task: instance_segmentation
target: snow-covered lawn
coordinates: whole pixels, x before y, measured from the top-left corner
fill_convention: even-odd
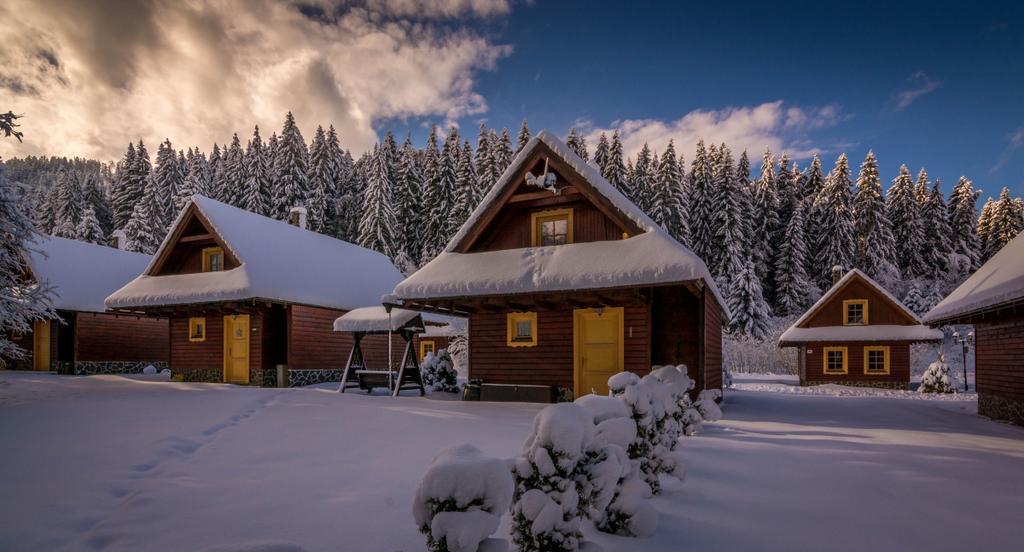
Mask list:
[[[491,456],[517,455],[539,405],[466,403],[438,398],[339,395],[327,388],[281,390],[162,382],[159,378],[77,377],[0,372],[0,473],[4,474],[0,528],[0,550],[102,549],[141,550],[251,549],[262,544],[268,550],[422,550],[424,541],[412,521],[411,502],[416,483],[439,448],[469,441]],[[608,550],[768,550],[1015,549],[1024,535],[1020,514],[1024,509],[1024,430],[977,417],[968,401],[902,400],[885,396],[828,396],[737,390],[728,392],[724,421],[704,426],[703,434],[683,441],[691,474],[685,484],[654,500],[661,519],[654,538],[637,540],[587,533]],[[507,515],[498,536],[507,537]]]

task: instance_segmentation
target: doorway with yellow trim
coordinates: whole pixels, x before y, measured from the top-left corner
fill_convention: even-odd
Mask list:
[[[231,315],[224,317],[224,379],[225,383],[246,384],[250,382],[249,370],[250,350],[250,315]]]
[[[620,307],[596,309],[574,309],[574,396],[578,397],[590,393],[608,395],[608,378],[624,370],[624,309]]]

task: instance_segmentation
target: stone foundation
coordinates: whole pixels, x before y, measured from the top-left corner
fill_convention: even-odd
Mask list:
[[[151,362],[147,361],[137,362],[90,361],[83,362],[74,362],[73,375],[80,375],[121,374],[137,374],[142,373],[145,367],[151,365],[155,367],[158,372],[169,367],[167,362]],[[64,370],[70,370],[70,367],[59,366],[57,370],[61,373],[69,373]]]
[[[343,375],[343,369],[328,369],[306,370],[308,369],[299,370],[289,369],[289,387],[298,387],[328,382],[340,382]]]
[[[830,384],[840,385],[854,387],[863,387],[894,390],[908,390],[910,384],[906,382],[859,381],[847,381],[825,380],[808,380],[800,382],[802,386],[810,386]]]
[[[185,370],[176,369],[172,366],[172,378],[176,379],[179,378],[185,382],[223,383],[223,368],[192,368]]]
[[[1009,398],[987,393],[979,393],[978,398],[978,410],[981,415],[997,420],[1005,420],[1015,424],[1024,426],[1024,400]]]

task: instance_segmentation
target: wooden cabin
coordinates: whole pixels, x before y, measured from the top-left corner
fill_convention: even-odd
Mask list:
[[[466,324],[465,319],[429,314],[422,316],[424,329],[416,338],[419,360],[422,361],[428,353],[433,353],[448,348],[454,336],[466,333]]]
[[[1012,240],[961,285],[924,316],[925,322],[933,327],[960,324],[974,325],[975,370],[979,413],[993,419],[1008,420],[1024,426],[1024,233]]]
[[[592,392],[607,393],[607,378],[625,369],[644,375],[653,365],[686,363],[700,390],[722,388],[722,325],[730,315],[702,260],[670,236],[555,136],[544,130],[526,145],[440,255],[401,283],[386,300],[403,308],[469,317],[469,379],[482,381],[481,399],[564,400]]]
[[[32,331],[10,337],[29,354],[21,359],[0,359],[7,368],[46,371],[80,375],[94,374],[139,373],[149,364],[159,369],[166,368],[168,359],[168,320],[142,316],[105,313],[104,298],[133,278],[150,262],[150,256],[94,244],[56,237],[42,236],[33,243],[28,253],[30,273],[25,276],[29,281],[51,286],[53,290],[53,303],[59,318],[34,322]]]
[[[106,305],[117,312],[162,316],[170,318],[170,367],[174,376],[186,381],[219,382],[268,386],[294,386],[339,380],[352,343],[352,335],[333,332],[333,321],[352,308],[380,304],[380,298],[403,277],[385,255],[302,228],[302,216],[292,218],[296,225],[264,217],[197,195],[184,207],[165,240],[143,273],[107,298]],[[362,344],[366,355],[384,359],[386,341],[374,336]]]
[[[924,327],[919,317],[872,279],[855,268],[836,281],[832,287],[780,337],[779,346],[798,348],[798,365],[801,385],[835,384],[900,389],[907,389],[911,379],[910,344],[939,341],[943,338],[942,332]]]

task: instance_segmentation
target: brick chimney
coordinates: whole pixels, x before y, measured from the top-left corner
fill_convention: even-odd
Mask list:
[[[110,241],[110,245],[115,248],[119,249],[124,250],[126,245],[127,240],[125,231],[122,229],[117,229],[112,232]]]
[[[843,277],[845,272],[843,267],[839,265],[832,266],[832,284],[835,285]]]
[[[301,206],[295,206],[290,209],[288,220],[288,223],[303,229],[307,229],[307,211],[305,207]]]

